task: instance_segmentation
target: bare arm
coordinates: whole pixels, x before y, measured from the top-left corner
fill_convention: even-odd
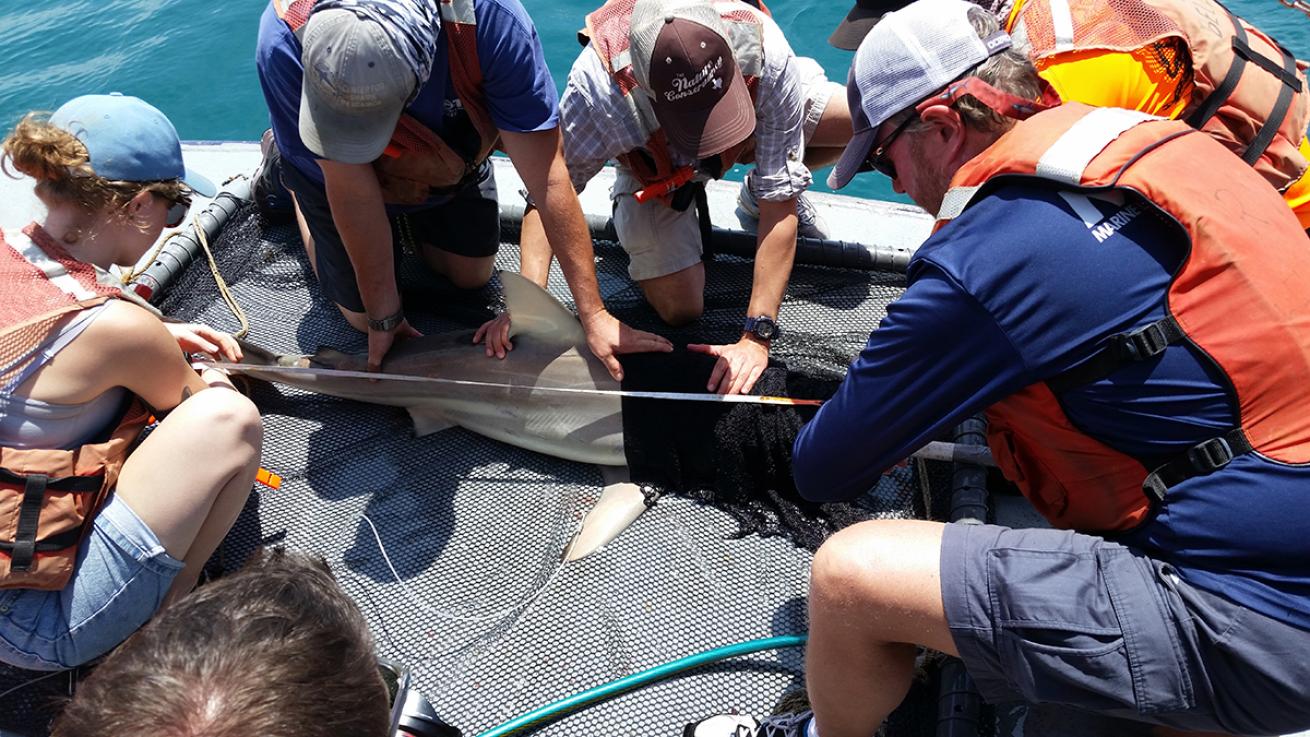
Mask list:
[[[324,175],[326,193],[336,227],[353,266],[366,317],[379,320],[400,312],[401,300],[396,282],[391,230],[377,176],[370,164],[350,164],[320,159],[319,163]],[[376,370],[397,337],[416,334],[404,320],[391,331],[368,330],[368,363],[370,370]]]
[[[623,325],[607,312],[601,299],[596,278],[593,247],[587,226],[564,160],[559,128],[526,133],[502,131],[503,144],[536,205],[544,239],[557,258],[571,290],[591,349],[617,381],[622,379],[622,369],[615,355],[624,352],[671,351],[673,346],[664,338]],[[533,235],[529,246],[540,245]]]
[[[745,317],[769,316],[776,319],[794,262],[796,246],[797,222],[794,198],[782,201],[761,200],[757,250],[754,267],[752,292]],[[707,390],[725,394],[747,393],[751,390],[768,363],[769,344],[745,332],[736,344],[722,345],[692,344],[687,349],[717,356],[718,360],[707,385]]]

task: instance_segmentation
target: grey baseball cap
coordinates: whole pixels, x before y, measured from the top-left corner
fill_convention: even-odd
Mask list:
[[[898,112],[918,103],[988,58],[1009,48],[1013,41],[1003,30],[981,39],[969,19],[969,14],[988,12],[965,0],[918,0],[902,9],[888,13],[867,34],[857,50],[848,79],[847,93],[855,133],[827,179],[833,189],[844,187],[862,167],[876,140],[878,127]]]
[[[382,154],[417,83],[416,75],[385,33],[375,22],[344,9],[329,9],[311,15],[302,32],[302,59],[304,71],[299,121],[301,139],[309,149],[324,158],[345,163],[369,163]]]

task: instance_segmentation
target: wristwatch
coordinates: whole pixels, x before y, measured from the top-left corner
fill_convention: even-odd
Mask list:
[[[368,318],[367,323],[369,330],[381,332],[390,332],[400,325],[406,319],[402,308],[393,314],[380,319]]]
[[[781,334],[781,330],[777,322],[772,318],[766,315],[759,315],[761,316],[747,318],[744,323],[744,332],[748,333],[760,340],[766,342],[774,340]]]

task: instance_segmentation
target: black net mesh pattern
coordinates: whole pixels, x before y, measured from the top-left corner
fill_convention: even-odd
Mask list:
[[[280,490],[258,487],[211,566],[233,571],[259,545],[281,545],[321,553],[370,621],[381,654],[413,665],[417,684],[443,717],[472,735],[548,702],[680,657],[735,642],[803,631],[810,552],[782,537],[750,534],[778,532],[790,510],[776,504],[722,509],[682,494],[666,495],[603,551],[562,567],[559,553],[603,488],[599,469],[522,450],[455,428],[415,439],[404,411],[311,394],[277,385],[251,383],[250,390],[265,419],[264,466],[285,478]],[[321,345],[362,352],[366,344],[320,296],[294,226],[265,224],[250,205],[234,214],[213,247],[222,273],[251,320],[250,341],[278,353],[311,353]],[[732,709],[765,715],[781,694],[803,686],[801,650],[791,649],[726,662],[630,693],[550,724],[541,735],[677,735],[686,721]],[[785,333],[773,355],[790,370],[820,381],[836,381],[904,286],[904,276],[797,266],[780,314]],[[670,336],[676,342],[729,342],[739,337],[754,264],[722,256],[708,265],[705,317],[693,326],[670,330],[661,324],[626,276],[627,258],[615,244],[597,242],[597,268],[603,296],[620,320]],[[402,265],[402,288],[412,323],[426,333],[468,328],[489,316],[497,286],[463,295],[429,276],[413,257]],[[857,518],[924,516],[946,492],[949,467],[915,463],[891,474],[857,503]],[[0,729],[40,735],[70,677],[63,674],[26,686],[37,674],[0,668],[0,707]],[[203,259],[173,285],[161,308],[171,316],[234,331],[239,324],[222,303]],[[891,735],[928,734],[934,727],[932,690],[919,685],[891,722]],[[516,246],[506,243],[496,261],[502,269],[518,270]],[[556,266],[549,289],[567,304],[571,297]]]

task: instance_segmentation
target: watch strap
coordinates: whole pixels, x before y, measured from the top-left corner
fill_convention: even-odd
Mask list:
[[[390,332],[400,325],[406,319],[402,308],[391,315],[379,319],[367,318],[367,325],[370,331]]]

